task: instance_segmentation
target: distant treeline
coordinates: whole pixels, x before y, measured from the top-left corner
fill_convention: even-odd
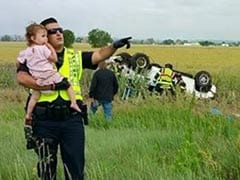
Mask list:
[[[133,39],[132,42],[134,44],[147,44],[171,45],[176,45],[195,46],[218,46],[233,47],[240,46],[240,41],[223,41],[219,40],[215,41],[207,40],[183,40],[179,39],[175,40],[171,39],[159,40],[157,40],[153,38],[148,38],[146,39]],[[0,41],[7,42],[13,41],[17,41],[22,42],[20,41],[25,41],[25,37],[20,35],[2,35],[4,36],[0,36]],[[88,43],[88,37],[76,37],[75,40],[75,42],[82,43]]]

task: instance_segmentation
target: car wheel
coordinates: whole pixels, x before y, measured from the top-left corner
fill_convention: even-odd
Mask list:
[[[150,62],[149,58],[146,54],[142,53],[138,53],[134,54],[131,58],[131,65],[133,69],[137,69],[135,68],[142,69],[146,69],[148,66]]]
[[[115,56],[120,56],[121,58],[120,64],[126,64],[129,68],[131,65],[131,64],[130,60],[132,56],[128,53],[124,52],[118,54]]]
[[[195,76],[194,78],[195,82],[195,89],[198,91],[203,92],[207,92],[211,89],[212,83],[211,77],[209,73],[206,71],[199,71]]]

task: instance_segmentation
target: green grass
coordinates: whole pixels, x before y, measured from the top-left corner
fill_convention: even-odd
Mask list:
[[[229,122],[225,117],[212,115],[202,110],[204,114],[199,114],[195,112],[201,102],[196,101],[189,98],[184,101],[180,99],[175,102],[167,102],[163,104],[159,99],[150,98],[146,100],[140,100],[129,103],[115,102],[114,120],[108,124],[103,118],[101,109],[96,116],[90,118],[90,124],[86,129],[86,175],[88,179],[157,179],[227,179],[229,178],[238,179],[240,174],[239,158],[240,138],[238,133],[240,128],[239,119]],[[2,147],[0,151],[0,179],[20,179],[32,179],[36,178],[35,165],[37,158],[32,151],[26,151],[22,126],[23,108],[23,103],[15,102],[16,103],[9,102],[1,106],[0,123],[1,129],[0,134],[1,138],[0,145]],[[59,171],[58,178],[63,179],[63,171],[59,160]],[[205,106],[210,106],[209,102],[205,102]]]
[[[116,97],[114,103],[114,117],[112,122],[108,123],[104,120],[101,108],[95,116],[90,117],[90,125],[86,127],[86,179],[113,180],[127,179],[132,180],[146,180],[204,179],[240,179],[240,161],[239,157],[240,145],[240,119],[235,117],[232,121],[227,120],[227,115],[239,114],[240,100],[239,91],[240,83],[238,79],[239,75],[239,48],[196,48],[150,47],[134,46],[130,52],[144,52],[150,55],[155,60],[159,57],[161,63],[168,59],[175,61],[178,68],[190,72],[195,72],[200,68],[207,67],[213,78],[213,82],[217,87],[218,97],[214,100],[197,100],[188,95],[178,97],[176,101],[170,100],[165,97],[152,97],[146,94],[146,100],[139,98],[131,98],[127,101],[120,101],[121,92]],[[35,166],[37,161],[37,157],[34,152],[26,150],[23,129],[24,106],[27,95],[27,91],[16,83],[15,79],[16,71],[14,63],[14,53],[7,56],[2,52],[0,58],[3,62],[0,67],[1,72],[0,79],[0,138],[0,180],[30,180],[37,179]],[[12,50],[16,52],[23,47],[23,44],[8,43],[0,47],[1,52]],[[82,83],[84,95],[87,95],[91,71],[85,71]],[[210,114],[211,107],[216,107],[223,112],[222,116]],[[61,161],[59,157],[59,164],[58,179],[64,179]],[[125,87],[121,83],[121,90]],[[195,65],[197,59],[198,68]]]

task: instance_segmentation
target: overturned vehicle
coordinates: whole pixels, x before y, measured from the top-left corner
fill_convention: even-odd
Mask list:
[[[152,91],[155,89],[157,83],[156,78],[156,74],[164,68],[163,66],[157,63],[151,63],[149,58],[146,54],[142,53],[136,53],[132,55],[128,53],[124,52],[111,57],[105,61],[110,65],[115,66],[115,71],[121,76],[127,77],[130,81],[134,81],[136,79],[144,79],[146,83],[145,88]],[[179,85],[181,89],[188,93],[193,95],[197,98],[209,98],[213,99],[216,95],[216,86],[212,82],[211,76],[209,72],[202,70],[198,72],[194,75],[188,73],[173,69],[173,71],[176,75],[173,80],[173,84],[176,86]]]

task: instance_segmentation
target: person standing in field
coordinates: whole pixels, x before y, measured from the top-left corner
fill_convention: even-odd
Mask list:
[[[53,85],[39,86],[34,78],[30,75],[29,70],[25,63],[20,63],[17,70],[17,81],[22,86],[36,90],[55,90],[50,94],[41,93],[37,103],[34,108],[33,113],[33,135],[36,139],[36,147],[34,148],[39,160],[37,168],[39,177],[43,180],[56,180],[57,172],[57,157],[58,145],[60,148],[62,161],[64,169],[65,179],[80,180],[84,180],[85,152],[85,139],[84,120],[86,123],[87,116],[86,107],[84,103],[79,82],[82,76],[82,72],[84,68],[92,69],[96,69],[98,64],[113,55],[117,49],[125,46],[130,47],[130,37],[121,39],[108,46],[99,49],[99,50],[92,52],[75,51],[74,49],[64,47],[63,30],[55,18],[50,17],[42,21],[41,24],[46,28],[47,32],[48,41],[53,47],[57,55],[57,61],[55,64],[58,71],[64,77],[69,79],[74,91],[77,103],[81,110],[81,113],[72,108],[69,108],[71,102],[66,90],[69,88],[69,84],[62,84],[56,83]]]
[[[91,83],[89,92],[89,96],[91,99],[91,104],[90,109],[93,114],[95,114],[100,104],[103,108],[105,118],[109,121],[112,119],[112,103],[114,96],[118,91],[119,86],[118,83],[117,79],[114,72],[109,69],[107,69],[107,65],[104,61],[100,63],[99,64],[99,68],[94,74]]]
[[[175,95],[175,91],[174,87],[173,80],[175,76],[175,72],[173,72],[173,68],[172,64],[167,63],[164,67],[160,69],[160,71],[156,74],[154,78],[158,81],[155,89],[156,89],[157,93],[158,91],[161,96],[165,90],[166,94],[169,91],[174,97]]]

